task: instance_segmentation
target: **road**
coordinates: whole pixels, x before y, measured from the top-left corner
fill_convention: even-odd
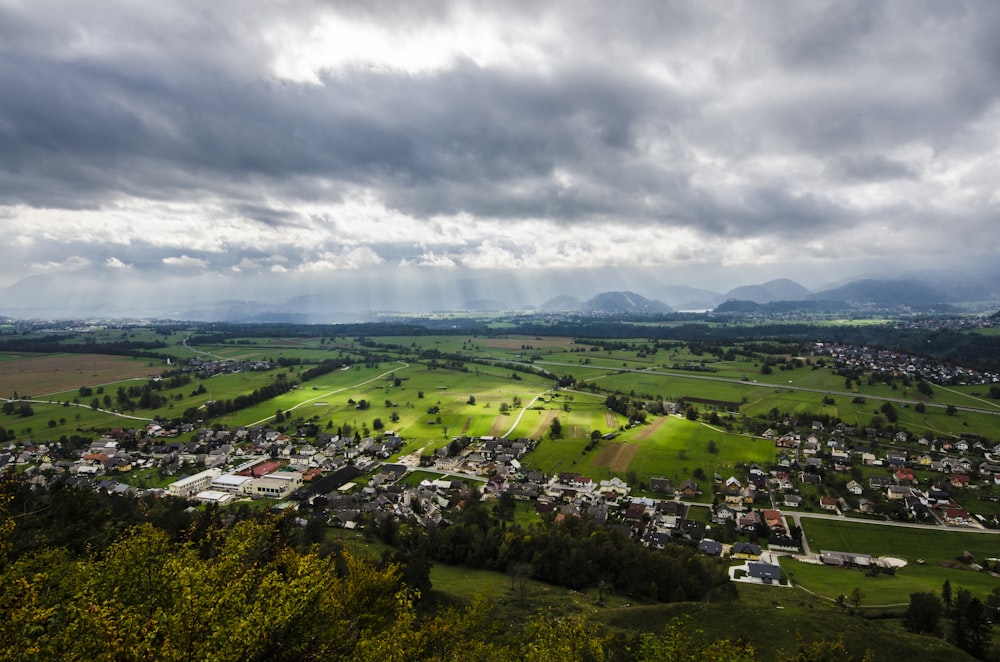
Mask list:
[[[860,396],[870,400],[890,402],[903,405],[915,405],[919,401],[891,397],[798,386],[790,384],[751,382],[738,379],[680,372],[644,369],[617,368],[609,366],[590,365],[549,361],[536,361],[532,363],[521,362],[521,365],[545,365],[572,368],[577,369],[581,368],[605,371],[613,373],[621,373],[625,372],[685,379],[709,381],[771,389],[783,389],[834,396],[848,397],[852,398]],[[957,411],[961,411],[994,415],[1000,415],[1000,409],[995,408],[989,409],[960,406],[956,406]],[[922,401],[925,406],[946,409],[948,405],[937,403]]]
[[[829,514],[793,511],[782,511],[785,516],[792,517],[800,527],[801,525],[800,519],[816,519],[829,520],[850,523],[866,524],[891,527],[966,533],[974,533],[992,535],[1000,535],[1000,529],[986,529],[959,527],[952,527],[893,521],[889,520],[879,520],[855,518]],[[684,502],[690,506],[712,508],[711,504],[696,502]]]
[[[78,407],[92,410],[118,417],[126,419],[147,422],[151,422],[155,419],[125,414],[115,411],[99,408],[94,408],[90,405],[65,401],[58,401],[34,399],[17,398],[19,399],[0,398],[0,401],[7,402],[22,402],[38,404],[42,404],[57,405],[65,407]]]
[[[546,389],[546,390],[538,394],[528,403],[521,410],[518,414],[511,427],[502,437],[509,438],[521,421],[525,413],[539,398],[552,389]]]
[[[379,380],[384,379],[398,370],[410,367],[406,362],[399,361],[401,367],[390,370],[362,382],[348,386],[324,392],[313,397],[298,403],[285,411],[292,411],[306,405],[326,397],[345,391],[357,388]],[[272,415],[258,421],[248,424],[248,427],[263,425],[276,416]]]

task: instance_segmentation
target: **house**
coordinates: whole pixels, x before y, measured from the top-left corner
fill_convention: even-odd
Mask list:
[[[846,489],[851,493],[855,495],[861,495],[863,491],[863,488],[861,484],[854,480],[852,480],[846,485]]]
[[[761,548],[758,544],[746,542],[738,542],[733,545],[731,553],[731,558],[758,560],[761,555]]]
[[[765,584],[780,584],[780,569],[778,566],[762,562],[749,562],[747,572],[750,577]]]
[[[700,492],[697,482],[692,479],[687,479],[682,483],[678,489],[682,497],[692,497],[698,495]]]
[[[736,511],[725,504],[721,504],[715,508],[712,517],[712,521],[716,523],[722,523],[734,520],[736,515]]]
[[[889,500],[901,500],[912,494],[912,489],[906,486],[892,485],[886,486],[886,495]]]
[[[950,483],[953,487],[958,488],[964,488],[969,487],[970,479],[968,474],[955,473],[950,476]]]
[[[723,548],[722,544],[711,539],[706,538],[701,541],[699,545],[699,552],[708,556],[721,556]]]
[[[836,498],[830,497],[821,497],[819,501],[821,509],[832,511],[837,511],[837,502]]]
[[[822,483],[821,477],[817,474],[805,472],[800,472],[799,476],[800,480],[803,484],[814,485],[818,485]]]
[[[869,485],[871,489],[877,490],[881,490],[887,488],[891,483],[890,479],[885,477],[879,476],[873,476],[869,478]]]
[[[654,492],[668,494],[672,495],[674,491],[672,483],[669,479],[661,477],[652,477],[650,480],[650,490]]]
[[[784,500],[783,505],[790,507],[801,507],[803,500],[801,496],[794,494],[788,494],[784,496]]]
[[[763,511],[762,517],[769,529],[779,528],[784,529],[784,524],[780,510],[768,509]]]
[[[643,544],[646,546],[661,550],[666,548],[667,544],[669,544],[671,540],[670,534],[665,532],[660,532],[652,531],[647,533],[643,540]]]
[[[893,473],[894,480],[899,485],[913,485],[916,481],[915,476],[912,470],[903,468],[898,468]]]
[[[927,493],[927,501],[931,506],[944,505],[950,503],[950,493],[944,490],[932,488]]]
[[[683,533],[693,540],[698,541],[703,539],[707,530],[707,526],[705,522],[697,521],[698,520],[685,519],[683,523]]]
[[[739,517],[738,524],[740,530],[748,532],[756,530],[763,522],[760,513],[756,511],[751,511]]]
[[[971,524],[973,522],[973,518],[968,512],[961,508],[949,508],[945,511],[944,518],[946,522],[951,525],[962,526]]]

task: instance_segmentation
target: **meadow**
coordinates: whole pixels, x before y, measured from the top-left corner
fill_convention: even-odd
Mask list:
[[[979,561],[996,556],[1000,547],[1000,539],[995,535],[953,531],[880,526],[861,522],[803,519],[801,523],[812,552],[824,550],[869,554],[875,557],[890,556],[906,559],[907,565],[891,575],[881,574],[872,576],[861,570],[829,567],[803,563],[788,557],[782,558],[782,567],[796,583],[823,597],[834,599],[858,586],[866,593],[868,605],[907,604],[911,593],[921,591],[938,593],[946,579],[955,587],[967,588],[982,599],[1000,584],[1000,578],[970,569],[961,559],[968,552]]]

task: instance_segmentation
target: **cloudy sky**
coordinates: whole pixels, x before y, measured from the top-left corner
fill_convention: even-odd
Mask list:
[[[47,298],[49,286],[91,297],[95,287],[164,291],[264,299],[331,289],[367,287],[374,306],[378,290],[396,285],[412,303],[424,293],[480,282],[519,283],[528,303],[539,303],[559,284],[600,289],[599,283],[637,284],[622,274],[643,274],[646,296],[657,296],[655,284],[677,283],[720,290],[784,275],[813,288],[860,273],[893,273],[929,265],[968,264],[994,249],[1000,205],[1000,4],[987,2],[584,2],[177,2],[0,0],[0,288]]]

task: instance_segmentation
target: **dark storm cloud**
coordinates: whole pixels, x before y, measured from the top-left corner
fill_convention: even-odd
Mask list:
[[[888,181],[900,179],[914,179],[919,175],[912,167],[907,164],[887,158],[881,155],[858,155],[839,159],[831,165],[829,171],[835,178],[849,181],[866,182],[873,182]]]
[[[452,264],[491,248],[517,258],[528,248],[505,235],[517,222],[537,222],[582,239],[613,227],[633,231],[635,245],[621,249],[624,256],[648,247],[642,238],[662,231],[662,254],[700,256],[699,244],[760,241],[777,251],[832,232],[875,251],[882,224],[906,222],[914,241],[933,242],[943,221],[979,236],[992,208],[1000,66],[1000,9],[976,3],[860,2],[646,3],[611,7],[605,3],[298,3],[273,9],[269,4],[163,2],[143,9],[111,3],[93,10],[75,4],[5,5],[0,14],[0,212],[17,222],[16,207],[60,210],[59,221],[79,212],[126,208],[136,222],[118,219],[116,247],[87,243],[87,219],[64,221],[76,237],[45,237],[25,219],[19,240],[35,247],[37,265],[60,265],[72,257],[152,269],[167,264],[250,270],[293,268],[307,258],[323,263],[395,261]],[[423,35],[413,60],[453,39],[456,47],[423,67],[391,59]],[[195,241],[179,218],[195,213],[223,229]],[[385,220],[375,240],[361,226],[397,215],[433,234],[423,246],[419,231]],[[475,230],[456,238],[436,224],[439,217],[463,217]],[[390,31],[383,62],[363,49],[375,38],[363,29]],[[460,41],[475,31],[497,54]],[[298,78],[278,66],[287,60],[306,69]],[[371,211],[367,214],[344,209],[359,198]],[[178,229],[149,237],[153,226]]]

